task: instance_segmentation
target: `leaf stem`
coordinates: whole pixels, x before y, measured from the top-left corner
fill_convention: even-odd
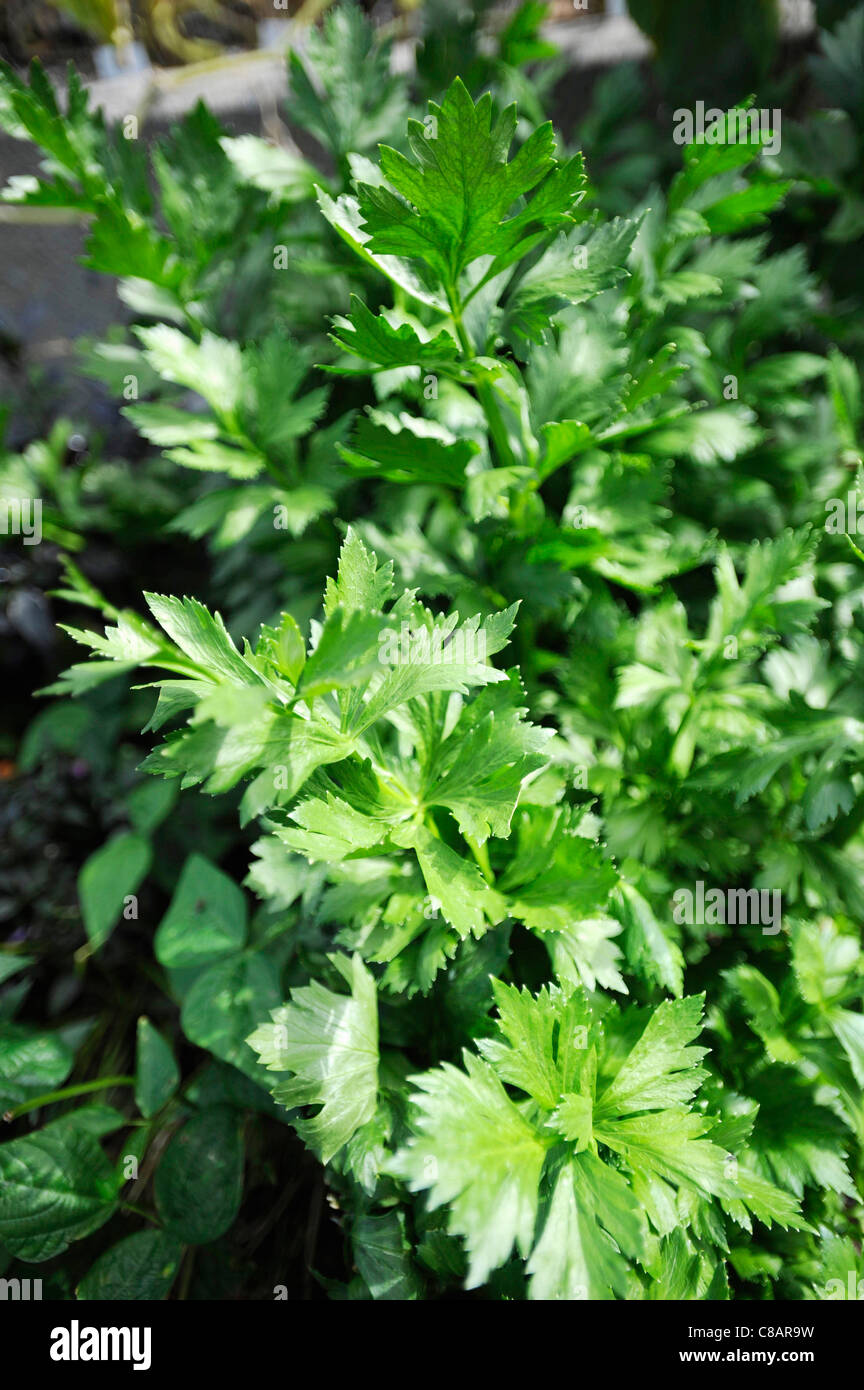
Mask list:
[[[183,1270],[177,1296],[178,1300],[182,1301],[187,1299],[191,1284],[195,1261],[196,1247],[194,1245],[185,1247],[183,1259]]]
[[[135,1077],[121,1075],[101,1078],[95,1081],[74,1085],[40,1095],[18,1105],[5,1112],[3,1118],[10,1122],[31,1111],[46,1105],[84,1094],[119,1086],[135,1086]]]
[[[146,1220],[161,1230],[161,1223],[156,1217],[142,1208],[130,1202],[120,1202],[121,1211],[128,1212]]]
[[[491,885],[494,880],[494,876],[489,858],[487,844],[481,844],[463,830],[463,836],[487,883]]]
[[[488,381],[476,380],[475,387],[479,403],[483,411],[499,462],[503,466],[512,466],[515,462],[504,423],[493,391]],[[447,298],[451,314],[464,357],[469,360],[476,358],[476,352],[463,321],[462,309],[455,287],[447,286]]]
[[[480,380],[476,385],[478,399],[486,419],[499,461],[502,466],[514,466],[515,460],[495,395],[490,383]]]

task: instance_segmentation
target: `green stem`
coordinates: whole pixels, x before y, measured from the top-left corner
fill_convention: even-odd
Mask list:
[[[74,1085],[40,1095],[20,1104],[5,1112],[3,1118],[9,1123],[24,1114],[48,1104],[64,1100],[75,1096],[119,1086],[135,1086],[135,1078],[130,1076],[110,1076],[91,1082]]]
[[[489,382],[479,381],[476,386],[478,398],[488,425],[498,459],[502,466],[512,466],[516,463],[493,389]]]
[[[194,1245],[185,1247],[183,1268],[177,1296],[178,1300],[182,1301],[187,1299],[191,1283],[195,1260],[196,1249]]]
[[[127,1202],[123,1202],[119,1205],[124,1212],[128,1212],[146,1220],[161,1230],[161,1224],[155,1216],[143,1209],[132,1203]]]
[[[478,400],[483,411],[499,463],[503,466],[511,466],[516,462],[511,450],[505,426],[493,390],[487,381],[479,380],[475,384]],[[461,307],[454,287],[447,287],[447,297],[451,314],[464,357],[470,361],[477,355],[464,324]]]
[[[485,843],[481,844],[463,830],[463,836],[487,883],[491,885],[494,880],[494,876],[489,858],[487,846]]]
[[[464,324],[461,310],[456,301],[455,294],[448,291],[448,300],[457,335],[465,357],[469,360],[476,355],[475,350]]]

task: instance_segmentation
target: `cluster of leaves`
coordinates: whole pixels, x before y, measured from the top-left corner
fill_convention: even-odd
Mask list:
[[[227,138],[202,108],[153,151],[156,204],[142,156],[105,131],[73,80],[65,118],[43,77],[3,79],[0,118],[47,151],[45,175],[6,196],[73,208],[91,218],[90,263],[118,278],[135,326],[87,356],[158,456],[145,466],[177,492],[172,532],[206,543],[210,566],[189,598],[146,593],[148,613],[110,603],[72,562],[62,594],[88,616],[65,631],[91,651],[49,688],[64,715],[154,672],[153,746],[127,822],[84,864],[79,882],[86,968],[98,969],[139,920],[139,895],[158,872],[171,898],[151,939],[160,991],[137,1027],[132,1074],[125,1031],[99,1054],[91,1023],[19,1023],[20,989],[5,994],[0,1074],[7,1110],[24,1131],[0,1146],[0,1246],[13,1261],[51,1261],[144,1198],[151,1225],[102,1251],[73,1281],[79,1297],[165,1297],[188,1247],[217,1247],[242,1209],[244,1158],[298,1139],[322,1165],[350,1270],[315,1270],[333,1298],[445,1297],[460,1285],[496,1299],[813,1297],[860,1262],[863,1050],[860,946],[862,569],[843,537],[824,532],[826,501],[848,491],[860,453],[859,364],[830,345],[835,319],[800,247],[774,249],[769,220],[791,189],[757,142],[689,146],[670,185],[611,218],[602,211],[579,154],[502,102],[522,61],[542,58],[531,4],[502,34],[500,57],[455,80],[405,127],[410,98],[354,11],[336,11],[304,59],[292,58],[289,117],[320,143],[331,174],[255,137]],[[697,883],[782,893],[783,928],[677,921],[672,894]],[[231,850],[191,840],[181,869],[165,872],[159,840],[204,793],[240,816]],[[54,541],[88,532],[85,502],[32,454],[14,462],[19,485],[57,497]],[[71,1076],[90,1092],[132,1087],[136,1108],[83,1101],[33,1130],[25,1117],[66,1099]],[[10,977],[33,967],[26,937],[0,956]],[[448,57],[428,38],[419,63],[427,87]],[[243,888],[216,858],[249,865]],[[211,1059],[186,1077],[178,1052]],[[79,1030],[91,1071],[74,1070]]]
[[[612,66],[596,80],[589,110],[577,129],[580,143],[592,152],[591,171],[601,205],[620,214],[654,190],[674,173],[677,150],[669,138],[669,112],[704,100],[706,108],[729,108],[745,91],[753,93],[753,106],[780,115],[773,166],[791,185],[783,214],[774,224],[779,243],[807,240],[811,264],[834,291],[832,335],[836,341],[861,344],[855,307],[864,291],[855,245],[864,225],[861,170],[864,121],[864,5],[846,0],[816,5],[818,51],[792,67],[777,59],[777,15],[770,5],[756,11],[747,5],[737,21],[731,15],[719,62],[714,17],[710,5],[702,3],[677,16],[672,7],[640,2],[631,6],[632,16],[658,46],[662,57],[650,75],[633,62]],[[658,119],[655,97],[657,77],[666,99]]]

